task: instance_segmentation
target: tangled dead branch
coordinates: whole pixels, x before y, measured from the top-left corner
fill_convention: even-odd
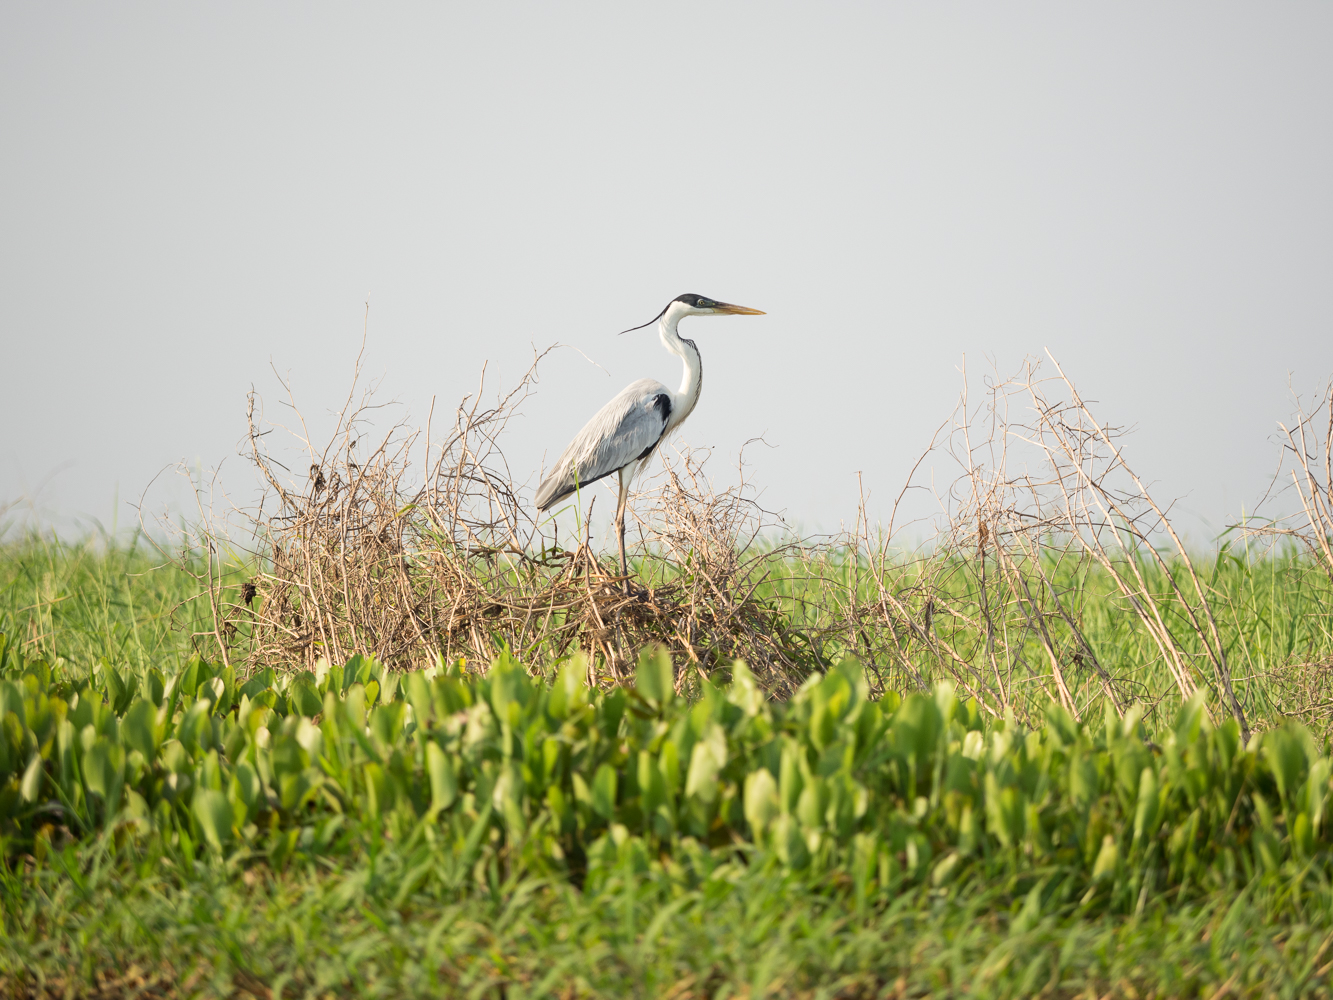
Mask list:
[[[1256,516],[1241,526],[1250,536],[1293,543],[1308,552],[1323,570],[1329,582],[1333,584],[1333,379],[1329,379],[1308,401],[1292,390],[1295,413],[1293,419],[1279,424],[1280,461],[1269,490],[1257,509]],[[1265,516],[1265,508],[1279,505],[1288,506],[1289,512]]]
[[[1182,700],[1205,682],[1248,736],[1245,713],[1236,694],[1206,589],[1166,513],[1126,463],[1120,444],[1122,431],[1099,421],[1052,357],[1055,376],[1045,376],[1033,359],[1015,376],[989,378],[984,400],[974,406],[965,388],[953,418],[943,425],[898,500],[913,490],[932,490],[914,479],[924,467],[934,479],[939,470],[927,458],[948,459],[959,472],[937,501],[933,534],[914,558],[897,549],[893,524],[873,540],[864,511],[850,543],[854,554],[850,592],[862,595],[826,631],[844,638],[889,686],[924,686],[931,677],[948,676],[995,715],[1056,701],[1079,719],[1103,696],[1121,713],[1133,699],[1152,701],[1163,695],[1121,676],[1088,638],[1082,622],[1091,574],[1114,585],[1124,607],[1151,638]],[[1170,542],[1166,554],[1153,543],[1157,538]]]
[[[854,529],[832,537],[795,540],[777,533],[781,522],[761,509],[745,480],[718,492],[705,473],[706,452],[674,451],[635,497],[631,556],[644,597],[625,597],[615,562],[594,551],[590,526],[596,495],[576,498],[577,530],[561,539],[553,520],[538,520],[520,494],[500,446],[502,432],[535,385],[538,356],[514,389],[488,398],[485,381],[457,407],[443,441],[399,423],[372,437],[373,392],[350,392],[330,436],[316,446],[289,391],[302,458],[285,465],[266,443],[275,428],[252,393],[244,449],[265,484],[263,500],[244,514],[249,576],[241,588],[225,589],[211,566],[206,580],[216,639],[226,657],[251,667],[288,668],[363,654],[402,668],[435,656],[485,665],[503,649],[540,671],[579,651],[599,682],[621,679],[644,644],[663,644],[675,655],[682,689],[743,657],[778,698],[849,653],[864,662],[873,690],[924,688],[949,677],[987,712],[1030,718],[1052,700],[1080,719],[1104,698],[1121,713],[1132,703],[1188,697],[1203,684],[1246,731],[1247,721],[1213,617],[1209,594],[1167,514],[1125,462],[1121,431],[1100,421],[1052,358],[1053,377],[1034,359],[1012,378],[991,377],[980,404],[964,395],[913,471],[899,501],[926,489],[937,505],[932,534],[913,554],[902,550],[902,528],[872,529],[864,500]],[[1115,650],[1090,638],[1085,617],[1099,586],[1123,608],[1122,626],[1149,638],[1166,685],[1117,669]],[[943,493],[917,480],[951,464],[956,473]],[[237,545],[209,532],[204,540],[215,555]]]
[[[685,451],[665,464],[661,487],[646,493],[635,560],[639,577],[650,586],[642,598],[625,597],[616,569],[593,551],[589,526],[592,503],[575,538],[561,542],[553,521],[538,522],[522,502],[498,440],[535,383],[540,354],[515,388],[486,405],[485,381],[456,408],[450,433],[440,442],[421,441],[421,433],[400,423],[373,440],[365,431],[373,396],[350,394],[329,442],[315,447],[292,399],[308,474],[297,481],[266,445],[274,426],[265,421],[257,395],[249,396],[245,449],[267,489],[257,510],[242,513],[255,542],[247,553],[256,570],[245,585],[244,600],[224,608],[226,649],[255,667],[311,666],[322,655],[338,662],[359,653],[402,668],[434,655],[486,664],[503,648],[523,661],[547,666],[575,651],[585,652],[600,678],[620,679],[642,646],[658,642],[705,674],[743,657],[777,695],[792,691],[805,672],[785,643],[781,612],[754,592],[773,549],[757,544],[765,516],[740,485],[715,494],[697,456]],[[425,473],[412,480],[414,446],[424,443]]]

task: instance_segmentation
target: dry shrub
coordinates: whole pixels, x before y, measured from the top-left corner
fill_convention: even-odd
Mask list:
[[[1029,715],[1056,700],[1078,719],[1105,697],[1121,712],[1132,701],[1157,701],[1165,694],[1147,689],[1141,677],[1118,676],[1089,640],[1081,623],[1091,593],[1082,584],[1093,570],[1112,582],[1121,604],[1149,637],[1182,700],[1204,683],[1247,733],[1245,714],[1236,696],[1207,593],[1165,511],[1124,461],[1121,430],[1099,421],[1052,357],[1055,376],[1042,375],[1040,361],[1029,360],[1015,376],[991,375],[981,402],[974,405],[965,388],[953,417],[942,426],[893,508],[915,491],[927,491],[938,505],[929,536],[914,554],[901,551],[893,523],[872,537],[865,511],[843,543],[855,556],[841,613],[825,620],[823,635],[840,637],[870,665],[880,687],[926,687],[934,677],[949,676],[991,713]],[[958,474],[941,493],[933,487],[942,465],[952,463]],[[831,607],[839,595],[826,592],[812,604]],[[1155,540],[1167,540],[1170,553],[1160,552]]]
[[[1270,689],[1269,697],[1276,711],[1283,716],[1297,719],[1316,733],[1327,733],[1333,726],[1333,658],[1320,661],[1280,664],[1271,669],[1265,677]]]
[[[373,440],[367,431],[373,395],[351,391],[328,440],[317,448],[302,421],[292,429],[303,450],[304,477],[293,476],[266,447],[272,429],[251,396],[246,451],[267,489],[262,502],[245,515],[254,574],[241,601],[225,601],[211,569],[208,584],[222,654],[254,666],[284,667],[365,653],[402,668],[436,655],[485,665],[504,648],[537,671],[578,650],[586,654],[599,680],[623,679],[640,647],[660,642],[675,654],[681,686],[743,657],[777,697],[787,694],[807,676],[850,653],[865,662],[873,690],[924,688],[948,677],[990,712],[1030,718],[1053,699],[1081,719],[1103,698],[1122,711],[1133,701],[1176,701],[1207,685],[1219,707],[1247,728],[1206,591],[1168,517],[1124,460],[1121,431],[1098,420],[1055,361],[1049,377],[1033,359],[1012,377],[991,376],[979,404],[964,394],[911,474],[886,529],[872,531],[863,503],[854,528],[831,538],[775,541],[776,520],[757,505],[746,482],[715,491],[698,452],[664,453],[661,469],[634,498],[630,546],[644,598],[625,597],[613,557],[593,551],[588,526],[599,491],[586,491],[578,535],[563,539],[522,500],[500,448],[500,436],[535,383],[537,357],[515,389],[484,404],[485,381],[458,406],[444,441],[398,423]],[[1122,612],[1148,640],[1169,687],[1118,672],[1084,627],[1095,578],[1110,585]],[[925,542],[909,553],[900,544],[910,527],[894,528],[901,503],[923,489],[936,503]],[[956,476],[942,492],[931,486],[951,463]]]
[[[1291,420],[1279,423],[1279,460],[1271,484],[1252,515],[1235,527],[1247,542],[1258,541],[1272,548],[1291,546],[1305,553],[1318,578],[1305,580],[1312,592],[1322,594],[1326,605],[1333,578],[1333,377],[1307,398],[1290,389],[1294,410]],[[1297,718],[1318,731],[1333,726],[1333,661],[1298,657],[1292,662],[1275,664],[1264,673],[1273,707],[1281,715]]]
[[[627,598],[613,560],[593,551],[588,524],[599,490],[584,491],[587,510],[577,537],[560,539],[552,520],[541,519],[521,500],[498,440],[535,383],[539,355],[514,389],[486,404],[485,381],[459,405],[444,441],[434,441],[399,422],[373,440],[364,432],[374,405],[372,392],[350,393],[327,442],[315,446],[294,399],[289,399],[308,476],[296,480],[266,445],[274,426],[264,419],[259,397],[250,395],[245,449],[267,489],[257,509],[240,512],[254,541],[247,554],[257,568],[238,603],[220,607],[224,653],[256,667],[312,666],[321,655],[339,662],[359,653],[403,669],[433,656],[488,664],[502,649],[541,670],[576,650],[587,654],[599,678],[624,678],[640,648],[656,642],[705,673],[743,657],[776,694],[791,692],[804,674],[783,646],[781,613],[753,596],[767,548],[755,546],[765,514],[745,496],[745,484],[714,493],[697,457],[687,452],[664,464],[662,487],[635,498],[641,538],[634,550],[640,580],[651,584],[644,595]]]
[[[1329,379],[1309,400],[1291,390],[1296,413],[1289,423],[1280,423],[1280,460],[1268,492],[1258,506],[1255,517],[1242,526],[1250,536],[1271,541],[1293,543],[1306,551],[1323,571],[1329,582],[1333,584],[1333,379]],[[1263,509],[1281,504],[1291,507],[1289,512],[1265,518]]]

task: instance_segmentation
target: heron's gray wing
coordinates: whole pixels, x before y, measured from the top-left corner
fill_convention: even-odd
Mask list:
[[[649,454],[661,439],[672,410],[672,393],[661,383],[652,379],[643,379],[633,383],[615,397],[588,422],[563,452],[539,487],[536,496],[536,507],[543,511],[575,491]]]

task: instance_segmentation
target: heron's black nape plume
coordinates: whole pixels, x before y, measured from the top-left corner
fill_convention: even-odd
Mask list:
[[[661,312],[651,320],[644,324],[621,331],[620,335],[647,327],[660,320],[674,302],[679,302],[694,308],[711,308],[720,304],[716,301],[694,293],[685,293],[677,297],[667,304]]]

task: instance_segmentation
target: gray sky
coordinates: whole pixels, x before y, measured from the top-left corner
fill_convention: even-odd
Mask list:
[[[516,473],[533,476],[605,400],[638,376],[677,383],[680,368],[649,332],[616,338],[686,290],[767,310],[765,318],[686,321],[705,358],[705,394],[682,436],[728,465],[744,440],[763,434],[774,448],[748,452],[766,503],[810,531],[854,517],[859,469],[881,518],[934,429],[955,405],[963,356],[975,372],[989,355],[1005,370],[1049,346],[1105,419],[1137,426],[1127,455],[1163,498],[1180,496],[1196,539],[1260,495],[1277,456],[1269,437],[1288,413],[1287,376],[1303,391],[1333,371],[1333,7],[1325,3],[710,4],[665,5],[7,4],[0,6],[0,419],[0,502],[35,493],[42,518],[111,517],[117,487],[123,511],[164,465],[182,459],[212,468],[242,500],[254,479],[236,454],[249,386],[276,398],[270,363],[290,375],[307,410],[321,415],[341,403],[370,295],[368,370],[418,423],[436,396],[437,418],[474,386],[483,361],[507,384],[521,374],[534,344],[571,343],[606,370],[570,351],[555,355],[505,447]],[[180,500],[180,487],[159,481],[150,500]]]

